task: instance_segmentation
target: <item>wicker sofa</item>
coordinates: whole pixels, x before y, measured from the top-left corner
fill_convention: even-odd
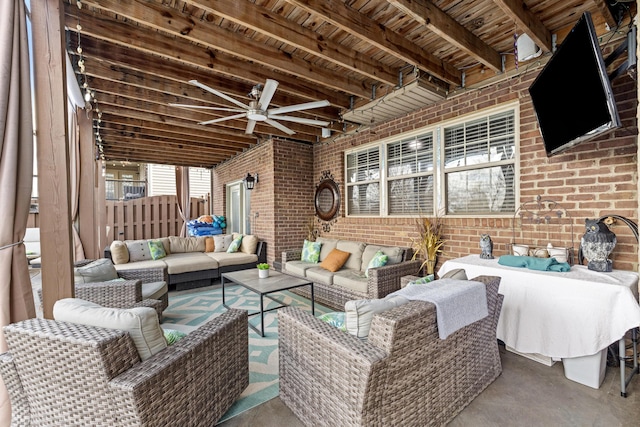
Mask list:
[[[6,326],[4,330],[7,340],[9,351],[0,355],[0,373],[9,393],[12,409],[12,426],[168,426],[212,426],[228,409],[248,385],[248,339],[246,310],[229,310],[148,359],[141,361],[129,334],[123,331],[41,319],[31,319]]]
[[[282,253],[282,271],[295,276],[309,279],[314,282],[314,297],[317,302],[339,310],[344,309],[344,303],[350,300],[381,298],[392,292],[400,289],[401,277],[416,274],[419,270],[421,264],[419,260],[411,261],[412,253],[411,248],[374,245],[354,241],[330,239],[319,237],[316,241],[321,244],[319,259],[320,263],[327,258],[333,249],[349,252],[350,255],[343,267],[334,273],[322,268],[316,263],[301,261],[302,249],[289,250]],[[388,265],[369,269],[367,278],[364,273],[370,260],[379,250],[389,255]],[[292,290],[306,297],[310,297],[310,291],[305,288]]]
[[[233,240],[234,235],[219,235],[212,237],[181,237],[173,236],[157,239],[114,241],[105,251],[105,257],[112,260],[119,274],[127,275],[127,271],[137,271],[154,268],[162,268],[165,275],[164,279],[167,283],[170,289],[181,290],[212,285],[212,279],[219,278],[222,273],[256,267],[257,263],[266,262],[267,244],[250,235],[247,241],[252,240],[252,244],[244,244],[245,238],[238,251],[231,253],[226,252],[229,242]],[[136,248],[145,248],[149,241],[161,241],[165,250],[166,255],[159,259],[152,259],[148,253],[144,253]],[[211,246],[212,251],[207,251],[207,239],[215,239],[220,243]],[[229,239],[221,244],[225,238]]]
[[[414,301],[374,315],[367,341],[363,341],[324,322],[301,310],[291,307],[279,311],[280,398],[306,426],[412,426],[445,425],[498,377],[502,370],[496,335],[496,328],[502,304],[502,295],[498,294],[500,278],[483,276],[473,279],[485,283],[489,316],[455,332],[444,340],[439,339],[434,305],[426,302]]]

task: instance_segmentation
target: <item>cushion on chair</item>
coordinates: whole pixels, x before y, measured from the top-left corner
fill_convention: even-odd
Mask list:
[[[241,245],[243,239],[243,235],[239,234],[233,238],[232,242],[229,246],[226,252],[229,253],[234,253],[238,251]]]
[[[333,249],[329,254],[325,260],[320,263],[320,267],[332,272],[336,272],[345,264],[351,253],[347,252],[337,249]]]
[[[111,260],[104,258],[94,261],[81,267],[74,267],[74,283],[77,284],[108,281],[119,278],[117,272]]]
[[[345,313],[343,312],[330,312],[321,315],[317,318],[341,330],[346,332]]]
[[[215,235],[214,237],[213,235],[214,241],[214,252],[226,252],[233,240],[233,239],[232,235]]]
[[[258,237],[254,235],[244,235],[240,248],[240,251],[247,254],[255,254],[257,249],[258,243]]]
[[[125,243],[129,252],[129,261],[132,262],[150,260],[152,259],[147,240],[134,240],[132,241],[125,241]]]
[[[210,253],[210,252],[214,252],[215,248],[215,242],[212,236],[207,236],[205,239],[205,252]]]
[[[171,253],[182,253],[201,252],[205,252],[205,237],[194,236],[192,237],[184,237],[170,236],[169,239],[170,245],[170,249]]]
[[[309,241],[305,239],[303,245],[301,256],[301,261],[312,263],[317,263],[319,260],[321,248],[322,244],[319,242],[315,242]]]
[[[466,273],[464,269],[453,269],[442,276],[441,279],[448,278],[460,280],[468,280]]]
[[[124,330],[129,333],[139,354],[141,360],[145,360],[167,347],[166,341],[155,310],[149,307],[139,307],[128,309],[121,309],[104,307],[81,299],[71,298],[59,300],[54,304],[53,312],[54,320],[110,329]]]
[[[129,252],[127,247],[125,243],[118,240],[114,240],[110,246],[111,258],[114,264],[124,264],[129,262]]]
[[[369,269],[372,268],[376,268],[381,267],[386,265],[389,259],[388,255],[385,254],[381,251],[377,251],[371,259],[368,264],[365,271],[365,277],[369,278]]]
[[[149,247],[150,252],[152,260],[157,260],[163,258],[167,256],[164,246],[160,240],[149,240],[147,243]]]
[[[160,281],[157,282],[142,283],[142,299],[154,299],[158,300],[168,292],[168,287],[165,281]]]
[[[372,320],[375,314],[409,302],[409,300],[401,296],[392,296],[382,299],[373,299],[353,300],[345,302],[345,321],[347,332],[360,338],[365,338],[368,336]]]

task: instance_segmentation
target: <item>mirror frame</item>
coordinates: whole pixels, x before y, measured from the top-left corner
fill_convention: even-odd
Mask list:
[[[324,179],[317,185],[314,199],[316,215],[319,218],[324,221],[330,221],[337,216],[340,206],[340,192],[337,183],[331,179]],[[320,204],[320,195],[324,190],[329,190],[332,198],[331,207],[327,210],[323,210]]]

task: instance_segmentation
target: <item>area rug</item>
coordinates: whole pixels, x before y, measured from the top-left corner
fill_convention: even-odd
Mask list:
[[[249,386],[231,408],[218,422],[223,422],[279,395],[277,310],[265,313],[265,337],[261,337],[249,327]],[[227,310],[222,306],[221,287],[193,292],[169,297],[169,305],[163,314],[162,328],[175,329],[188,333],[210,319],[217,316]],[[254,312],[259,310],[259,297],[241,286],[232,286],[225,289],[226,302],[229,306]],[[310,311],[310,300],[286,291],[274,295],[287,304],[305,309]],[[315,312],[316,316],[333,310],[315,303]],[[259,329],[260,315],[248,318],[250,322]],[[276,307],[277,303],[265,298],[265,308]]]

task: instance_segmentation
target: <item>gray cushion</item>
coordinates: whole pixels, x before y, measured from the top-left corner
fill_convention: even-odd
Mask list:
[[[453,269],[442,276],[440,279],[448,278],[460,280],[468,280],[466,273],[464,269]]]
[[[317,243],[321,243],[321,247],[319,261],[323,261],[334,248],[335,250],[338,240],[336,239],[329,239],[321,237],[318,237],[316,240]]]
[[[341,270],[336,272],[333,278],[333,284],[338,285],[356,292],[364,294],[363,296],[366,296],[368,289],[368,278],[366,278],[362,272],[353,270]]]
[[[154,299],[158,300],[168,292],[168,287],[165,281],[158,282],[151,282],[142,284],[142,295],[143,299]]]
[[[118,278],[117,272],[111,260],[104,258],[94,261],[84,266],[74,268],[74,283],[78,284],[109,281]]]
[[[321,267],[313,267],[306,270],[306,277],[307,279],[316,283],[320,283],[330,285],[333,283],[333,277],[335,273],[329,271]]]
[[[129,262],[152,260],[152,259],[147,240],[135,240],[133,241],[125,241],[129,254]]]
[[[303,277],[307,276],[306,275],[306,270],[313,267],[318,267],[318,263],[312,263],[301,261],[288,261],[285,265],[284,270],[288,273]]]
[[[369,263],[376,253],[379,250],[389,257],[388,258],[387,265],[397,264],[401,262],[404,250],[400,247],[396,247],[373,245],[367,245],[363,252],[362,259],[362,263],[360,267],[360,271],[366,271]]]
[[[389,296],[384,299],[368,299],[347,301],[345,304],[345,322],[347,330],[350,334],[357,336],[359,338],[366,338],[369,333],[373,316],[377,313],[408,303],[409,300],[401,296]]]
[[[337,244],[336,248],[340,250],[345,251],[351,253],[351,254],[345,263],[342,268],[347,269],[360,270],[362,262],[362,257],[366,244],[361,242],[348,241],[344,240],[340,240]]]

